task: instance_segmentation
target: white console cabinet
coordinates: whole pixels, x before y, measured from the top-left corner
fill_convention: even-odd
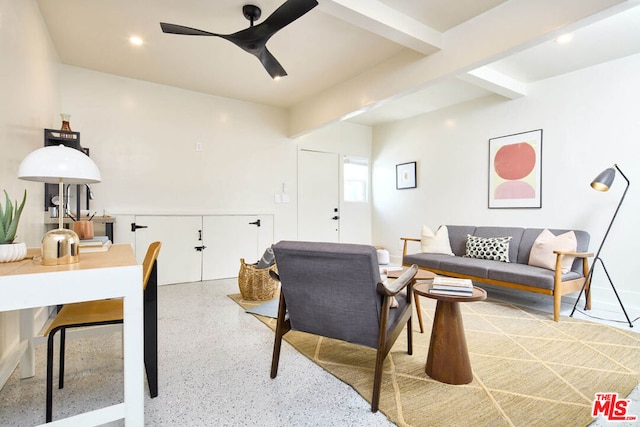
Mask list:
[[[238,214],[236,215],[116,215],[119,225],[116,236],[116,240],[133,244],[140,263],[149,244],[159,240],[163,244],[158,261],[158,281],[160,285],[234,277],[238,275],[241,257],[248,262],[256,262],[267,247],[273,243],[273,214]]]

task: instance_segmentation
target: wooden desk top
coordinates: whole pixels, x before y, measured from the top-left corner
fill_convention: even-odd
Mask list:
[[[27,256],[24,260],[8,263],[0,263],[0,276],[7,276],[25,274],[47,273],[63,271],[88,270],[98,268],[117,267],[121,267],[137,265],[137,261],[131,245],[127,244],[114,244],[108,251],[100,252],[80,253],[79,263],[53,266],[45,266],[40,263],[40,248],[29,248]]]

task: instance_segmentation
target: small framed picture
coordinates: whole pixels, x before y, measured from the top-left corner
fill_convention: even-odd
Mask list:
[[[408,189],[417,187],[416,180],[416,162],[410,162],[396,165],[396,189]]]

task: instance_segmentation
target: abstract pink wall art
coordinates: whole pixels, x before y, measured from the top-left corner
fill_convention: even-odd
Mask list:
[[[490,157],[489,184],[489,208],[541,208],[541,164],[542,130],[527,132],[489,139]]]

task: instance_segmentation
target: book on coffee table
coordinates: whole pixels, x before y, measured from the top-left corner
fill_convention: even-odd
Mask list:
[[[430,288],[429,291],[430,294],[441,295],[456,296],[469,297],[473,295],[473,290],[469,291],[448,290],[436,289]]]
[[[473,285],[472,281],[468,279],[452,278],[448,277],[438,276],[433,279],[433,282],[430,289],[430,293],[446,295],[458,295],[467,296],[473,294]]]

